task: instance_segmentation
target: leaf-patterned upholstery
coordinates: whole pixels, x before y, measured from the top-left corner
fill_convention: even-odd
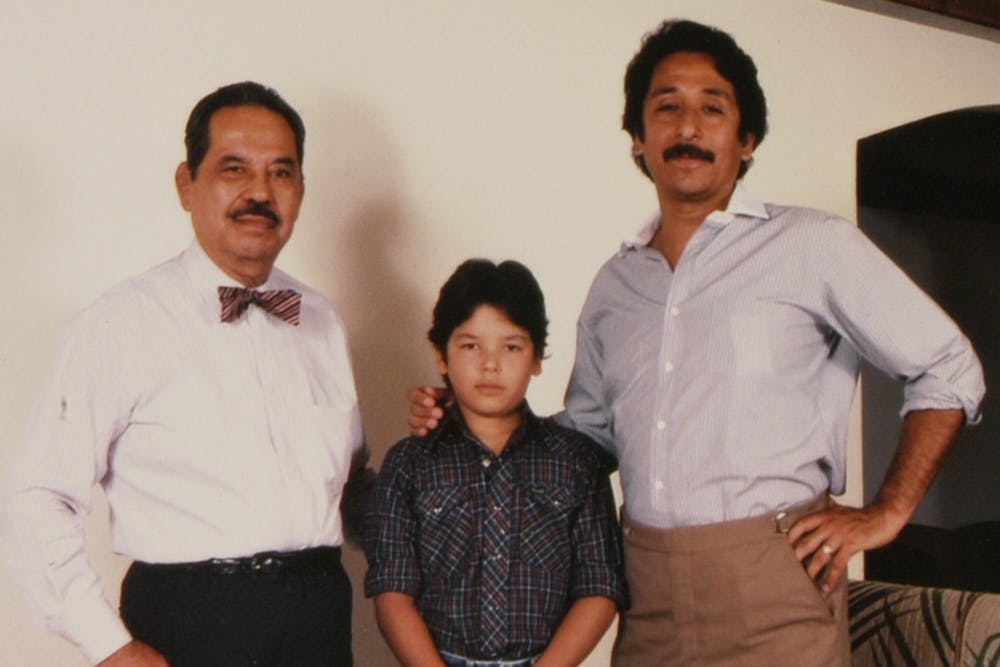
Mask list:
[[[1000,594],[984,593],[869,581],[850,581],[849,586],[849,608],[853,663],[855,667],[983,667],[1000,664]]]

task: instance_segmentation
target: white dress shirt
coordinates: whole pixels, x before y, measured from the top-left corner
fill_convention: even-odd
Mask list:
[[[577,356],[566,397],[564,418],[617,454],[626,508],[632,520],[659,528],[701,525],[763,514],[844,489],[848,414],[855,390],[860,356],[906,383],[902,411],[956,408],[964,410],[970,422],[976,421],[984,390],[982,370],[975,353],[956,325],[850,222],[816,210],[760,203],[738,185],[726,211],[712,212],[694,234],[674,270],[648,243],[660,224],[659,216],[643,227],[597,274],[578,322]]]
[[[366,455],[344,327],[338,316],[319,294],[275,268],[261,290],[291,288],[302,293],[301,325],[293,326],[253,305],[235,322],[221,323],[217,286],[234,284],[195,243],[179,256],[109,291],[72,323],[27,432],[24,447],[12,470],[2,525],[6,553],[31,602],[48,627],[76,643],[95,664],[131,639],[115,611],[107,602],[84,553],[81,517],[89,511],[92,486],[100,482],[110,502],[112,549],[131,558],[154,563],[184,562],[342,544],[343,536],[339,506],[348,471]]]

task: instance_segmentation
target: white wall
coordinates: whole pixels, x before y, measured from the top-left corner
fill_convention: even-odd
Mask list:
[[[193,102],[222,83],[251,78],[273,85],[302,112],[308,129],[306,153],[307,193],[299,227],[279,264],[324,291],[340,309],[351,332],[366,431],[378,457],[404,433],[404,387],[434,378],[430,352],[423,340],[436,290],[458,262],[471,255],[520,259],[535,270],[547,295],[551,322],[551,358],[529,393],[535,409],[544,413],[558,408],[572,359],[575,318],[595,269],[656,205],[651,186],[633,169],[620,123],[622,73],[642,34],[668,15],[685,16],[727,28],[757,61],[770,106],[772,132],[761,148],[746,183],[767,200],[806,204],[853,216],[855,141],[863,135],[950,108],[1000,102],[1000,45],[816,0],[538,1],[398,1],[249,3],[232,1],[92,2],[7,0],[0,4],[0,171],[3,242],[0,246],[0,388],[0,469],[11,455],[54,349],[58,326],[107,287],[182,249],[191,235],[173,192],[172,172],[182,157],[182,128]],[[0,662],[25,667],[83,664],[75,649],[33,627],[7,581],[0,579]],[[355,649],[360,667],[393,665],[371,621],[368,603],[358,602]],[[113,598],[124,561],[109,554],[103,509],[89,521],[93,559],[107,580]],[[360,582],[360,557],[350,557],[356,585]],[[607,664],[605,645],[589,665]]]

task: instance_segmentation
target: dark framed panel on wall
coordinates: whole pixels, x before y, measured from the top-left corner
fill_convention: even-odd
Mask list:
[[[828,2],[901,20],[925,25],[981,39],[1000,42],[1000,0],[825,0]]]
[[[898,4],[905,5],[936,13],[953,18],[969,21],[996,28],[1000,28],[1000,0],[890,0]]]
[[[1000,292],[1000,105],[963,109],[932,116],[864,138],[858,142],[858,219],[860,228],[950,314],[973,343],[983,364],[988,392],[982,407],[982,424],[964,430],[936,480],[900,537],[892,545],[866,553],[866,577],[903,583],[1000,592],[1000,436]],[[865,500],[872,500],[883,478],[899,436],[902,383],[866,366],[862,373],[863,453]]]

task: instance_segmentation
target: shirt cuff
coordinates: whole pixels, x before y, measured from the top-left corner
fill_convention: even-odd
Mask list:
[[[65,635],[77,644],[90,663],[96,665],[116,651],[132,641],[132,637],[119,616],[111,607],[102,601],[101,605],[73,611],[65,617]]]
[[[572,587],[570,595],[574,599],[591,596],[601,596],[611,599],[622,613],[630,607],[630,602],[625,581],[622,576],[610,575],[599,568],[592,568],[588,570],[584,567],[584,571],[578,573],[577,581]]]
[[[366,598],[372,598],[382,593],[391,592],[403,593],[415,598],[420,594],[420,580],[410,577],[374,573],[370,570],[364,581],[364,594]]]
[[[919,395],[909,392],[904,399],[904,403],[900,411],[900,417],[904,418],[909,412],[923,410],[950,410],[954,409],[963,411],[966,425],[971,426],[978,425],[982,420],[980,399],[976,399],[964,397],[955,398],[954,394],[948,395],[939,394]]]

